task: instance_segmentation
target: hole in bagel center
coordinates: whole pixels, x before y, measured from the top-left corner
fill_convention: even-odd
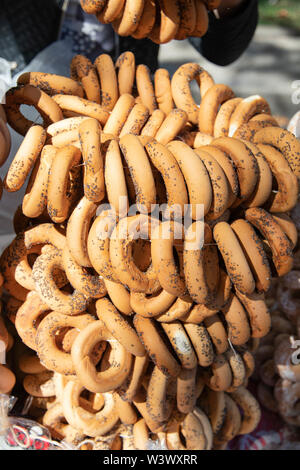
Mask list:
[[[133,241],[131,245],[132,255],[134,262],[140,271],[144,272],[147,271],[147,270],[151,263],[151,241],[140,238],[137,238],[139,239]]]
[[[30,105],[22,104],[20,107],[20,111],[25,118],[31,121],[33,121],[34,124],[43,125],[43,118],[41,114],[39,113],[35,107]]]

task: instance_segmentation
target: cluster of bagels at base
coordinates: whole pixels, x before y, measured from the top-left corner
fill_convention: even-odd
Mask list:
[[[293,266],[293,250],[297,244],[297,228],[290,215],[297,202],[300,167],[300,142],[289,132],[279,127],[263,97],[238,98],[226,85],[215,84],[211,76],[196,63],[181,65],[171,78],[165,69],[156,70],[153,82],[147,66],[135,64],[134,55],[127,51],[114,63],[108,55],[100,55],[93,64],[83,56],[75,56],[71,64],[71,78],[37,72],[25,73],[18,78],[18,86],[7,91],[4,109],[8,124],[24,137],[3,182],[6,192],[18,191],[30,176],[23,202],[14,215],[15,238],[2,254],[0,264],[5,295],[4,314],[14,325],[21,340],[15,346],[18,365],[16,371],[32,401],[29,413],[48,427],[55,438],[78,444],[88,436],[98,449],[146,449],[153,440],[170,449],[223,449],[235,435],[250,433],[260,421],[260,406],[246,386],[254,370],[254,351],[259,341],[269,333],[272,320],[265,296],[271,286],[271,278],[287,275]],[[157,218],[154,233],[149,233],[150,210],[155,202],[175,208],[168,223],[168,237],[164,237],[166,222]],[[43,125],[34,124],[23,115],[19,107],[24,104],[34,106],[43,118]],[[190,205],[192,222],[181,239],[175,238],[186,204]],[[188,243],[199,233],[205,234],[203,248],[188,249]],[[199,107],[192,97],[190,85],[195,79],[200,87],[201,102]],[[111,206],[117,215],[116,222],[108,209],[97,210],[103,202]],[[128,206],[135,203],[138,211],[136,215],[128,215]],[[196,211],[198,203],[203,205],[204,217]],[[97,236],[104,226],[108,238]],[[142,238],[133,237],[138,228]]]
[[[141,39],[148,38],[158,44],[164,44],[174,39],[181,40],[191,37],[201,37],[207,32],[209,21],[208,10],[213,10],[219,7],[221,0],[180,0],[176,1],[172,0],[81,0],[81,6],[86,13],[93,14],[102,24],[111,24],[115,32],[121,36],[131,36],[137,39]]]

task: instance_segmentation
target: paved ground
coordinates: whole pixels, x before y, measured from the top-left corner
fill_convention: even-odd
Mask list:
[[[285,115],[290,118],[300,107],[292,103],[292,84],[296,80],[300,80],[300,36],[296,36],[283,28],[270,26],[258,26],[253,42],[248,49],[238,61],[227,67],[217,66],[209,62],[198,54],[188,41],[174,41],[161,47],[160,52],[160,62],[162,66],[166,67],[172,72],[183,62],[194,61],[198,62],[211,73],[217,83],[224,83],[232,87],[236,94],[243,97],[254,94],[259,94],[263,96],[269,101],[273,114]]]

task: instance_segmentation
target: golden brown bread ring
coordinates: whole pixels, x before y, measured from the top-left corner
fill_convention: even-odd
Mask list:
[[[131,35],[136,39],[142,39],[148,37],[155,23],[156,15],[156,8],[157,8],[155,0],[144,0],[144,5],[141,17],[140,18],[137,27]]]
[[[140,292],[130,292],[130,305],[133,311],[144,317],[150,318],[155,317],[163,313],[173,304],[177,297],[173,295],[162,289],[158,294],[156,293],[152,296],[148,296],[144,293]]]
[[[235,391],[230,394],[230,396],[243,411],[243,415],[240,430],[239,428],[238,434],[247,434],[253,431],[257,426],[260,420],[261,416],[260,406],[253,395],[245,388],[241,386]]]
[[[229,347],[228,336],[227,332],[219,315],[215,314],[208,317],[204,319],[204,325],[210,337],[215,349],[217,354],[222,354],[227,351]]]
[[[40,224],[34,227],[28,229],[24,234],[24,241],[25,245],[28,250],[35,245],[46,244],[50,244],[54,246],[59,250],[63,250],[65,245],[66,239],[63,233],[54,224],[46,223],[44,224]]]
[[[124,381],[128,376],[130,372],[132,361],[132,356],[111,334],[104,326],[103,322],[99,320],[90,324],[79,333],[73,344],[71,352],[77,375],[82,384],[89,390],[95,393],[100,392],[107,392],[115,389],[121,386]],[[98,373],[89,356],[95,345],[101,341],[105,341],[110,343],[112,354],[111,363],[109,360],[108,368],[99,372]]]
[[[171,152],[161,144],[154,140],[146,144],[145,148],[152,163],[161,174],[166,188],[168,209],[169,211],[173,211],[172,207],[174,206],[175,211],[174,218],[182,217],[185,209],[185,204],[188,204],[188,198],[184,178],[182,174],[175,158]]]
[[[75,290],[72,295],[58,289],[53,277],[53,270],[56,268],[63,269],[62,259],[62,255],[60,251],[50,245],[48,245],[42,249],[42,253],[35,262],[32,269],[32,274],[37,292],[43,301],[48,305],[51,310],[68,315],[75,315],[84,311],[87,304],[87,298],[81,293]]]
[[[246,200],[250,197],[255,189],[258,180],[259,170],[257,162],[249,147],[248,147],[240,141],[236,139],[228,137],[224,137],[213,140],[213,145],[227,153],[234,162],[237,174],[239,185],[239,193],[237,201],[233,205],[235,208],[241,201]]]
[[[31,85],[26,85],[21,87],[11,88],[6,94],[6,102],[5,109],[7,116],[8,123],[14,130],[24,136],[30,128],[35,124],[26,118],[20,111],[20,106],[23,104],[34,106],[41,115],[43,119],[43,126],[46,127],[54,122],[60,121],[63,117],[62,111],[52,98],[41,90]]]
[[[136,314],[134,318],[134,325],[141,340],[145,347],[148,353],[150,358],[161,371],[165,374],[169,376],[176,377],[179,375],[181,368],[179,364],[176,359],[172,356],[167,347],[164,343],[162,338],[157,329],[154,322],[150,319],[146,318]]]
[[[147,398],[146,407],[149,414],[153,421],[160,423],[167,421],[170,416],[172,409],[172,403],[168,400],[167,395],[168,390],[169,380],[168,376],[163,373],[157,366],[155,366],[151,375],[147,390]]]
[[[120,146],[130,172],[131,177],[133,181],[136,194],[136,204],[139,211],[143,213],[151,212],[152,208],[152,205],[156,203],[156,192],[155,183],[149,160],[142,144],[136,136],[130,134],[120,138]]]
[[[196,63],[188,63],[179,67],[174,74],[171,81],[171,86],[173,98],[177,108],[184,110],[187,114],[190,122],[194,124],[198,124],[198,117],[199,109],[192,96],[189,86],[191,81],[196,80],[200,88],[200,95],[203,97],[207,90],[213,86],[214,82],[211,76]]]
[[[118,17],[114,20],[112,24],[115,31],[119,36],[128,36],[132,34],[138,26],[144,7],[144,0],[126,0],[125,4],[122,11]]]
[[[177,412],[167,424],[165,431],[166,431],[166,437],[165,437],[167,448],[170,450],[178,450],[182,451],[191,450],[205,450],[206,448],[207,440],[202,423],[192,411],[188,415],[183,415]],[[183,444],[181,436],[184,436],[185,441]]]
[[[110,239],[117,222],[114,215],[107,211],[103,211],[94,221],[88,234],[87,245],[87,249],[91,265],[103,278],[111,281],[118,282],[118,278],[112,266],[109,253]]]
[[[47,208],[50,218],[56,223],[60,223],[65,221],[69,215],[72,204],[77,198],[78,187],[79,185],[80,169],[78,165],[81,159],[81,153],[78,148],[71,145],[58,149],[52,163],[51,169],[49,177],[47,196]]]
[[[182,413],[186,414],[194,410],[197,398],[196,391],[196,378],[197,366],[192,369],[187,369],[183,368],[180,373],[177,379],[177,392],[176,396],[177,400],[177,409]]]
[[[76,95],[74,96],[83,97],[84,93],[82,86],[76,81],[71,78],[66,77],[49,73],[35,72],[27,72],[20,75],[17,81],[18,85],[32,85],[38,88],[50,96],[57,94]]]
[[[114,395],[109,393],[103,394],[104,401],[104,405],[102,409],[94,414],[80,406],[80,394],[84,388],[78,381],[69,381],[64,388],[62,405],[65,417],[68,423],[76,429],[88,436],[94,437],[103,435],[109,432],[116,424],[119,418]]]
[[[134,106],[135,102],[134,97],[127,93],[123,93],[119,98],[114,107],[104,127],[103,132],[107,134],[111,134],[117,136],[119,136],[125,123],[127,120],[131,111]]]
[[[66,315],[56,312],[50,312],[39,324],[36,335],[36,349],[41,362],[47,369],[58,372],[65,375],[75,375],[75,370],[72,359],[70,354],[63,351],[58,348],[55,341],[55,336],[59,330],[66,327],[70,327],[82,330],[89,324],[96,321],[91,315],[85,314],[77,316],[72,316]]]
[[[136,73],[136,84],[139,97],[140,95],[141,103],[148,108],[150,114],[152,114],[155,109],[157,109],[157,105],[155,95],[154,88],[151,79],[150,72],[149,68],[145,65],[142,64],[137,66]]]
[[[187,122],[188,117],[185,111],[178,109],[172,109],[166,117],[155,135],[155,139],[162,144],[166,145],[178,136],[183,129]]]
[[[105,154],[105,183],[107,196],[110,206],[115,210],[116,214],[119,218],[126,216],[129,207],[128,194],[120,149],[117,140],[113,139],[109,141]]]
[[[129,134],[139,135],[144,125],[147,121],[149,116],[149,112],[148,108],[141,103],[136,103],[131,110],[125,123],[120,133],[119,137],[121,138]]]
[[[244,363],[239,353],[232,349],[229,349],[225,354],[226,359],[227,359],[232,371],[233,378],[231,386],[225,391],[230,392],[237,390],[236,389],[241,386],[244,385],[246,378],[246,369],[244,365]]]
[[[190,36],[192,36],[196,26],[196,8],[194,0],[179,0],[180,18],[180,22],[178,30],[175,39],[180,40],[185,39]]]
[[[122,399],[118,393],[115,393],[114,396],[116,404],[117,411],[120,421],[125,425],[132,425],[136,423],[138,419],[136,411],[132,404],[127,402]]]
[[[197,358],[194,351],[193,347],[185,330],[182,323],[178,321],[173,321],[175,322],[163,323],[162,321],[161,325],[165,332],[177,356],[180,361],[183,368],[188,369],[194,369],[197,365]]]
[[[261,144],[270,145],[274,147],[280,151],[286,159],[298,179],[300,176],[300,143],[294,135],[288,131],[277,127],[269,127],[271,128],[262,129],[257,132],[254,137],[254,142]]]
[[[256,288],[260,291],[268,292],[271,282],[271,271],[267,257],[265,253],[263,243],[249,222],[243,219],[236,219],[231,225],[231,226],[244,252],[256,282]]]
[[[89,14],[95,14],[101,11],[107,2],[107,0],[80,0],[81,6],[84,11]]]
[[[265,301],[264,294],[253,293],[250,295],[245,295],[241,293],[237,290],[236,293],[237,296],[244,306],[248,314],[252,331],[251,336],[254,338],[261,338],[267,335],[270,330],[271,326],[271,316],[269,312]]]
[[[102,10],[97,13],[96,14],[97,19],[102,23],[107,24],[105,23],[110,23],[116,19],[118,17],[122,10],[125,2],[125,0],[109,0],[104,6]]]
[[[100,298],[106,295],[107,291],[103,280],[98,275],[88,273],[84,268],[77,263],[71,254],[67,246],[65,246],[63,250],[62,257],[62,261],[65,272],[69,281],[73,288],[80,292],[84,295],[89,298]]]
[[[233,113],[230,120],[229,131],[228,136],[232,137],[235,132],[242,124],[246,123],[256,114],[266,113],[267,114],[271,114],[269,105],[265,99],[258,95],[254,95],[246,98],[241,101]]]
[[[158,3],[156,13],[156,21],[153,28],[150,33],[148,37],[154,42],[158,44],[162,44],[166,43],[175,38],[179,27],[180,21],[180,14],[179,5],[176,1],[175,3],[171,0],[158,0]]]
[[[214,449],[218,449],[221,448],[234,438],[238,434],[241,427],[241,414],[237,405],[233,399],[231,398],[229,394],[225,393],[224,395],[226,408],[223,425],[219,431],[214,437]]]
[[[238,105],[242,102],[242,98],[236,97],[238,98],[233,98],[229,100],[222,104],[217,114],[214,125],[214,130],[213,134],[216,138],[220,137],[224,137],[228,136],[229,132],[229,128],[230,122],[231,117]]]
[[[269,127],[274,127],[273,121],[254,121],[250,120],[249,122],[241,125],[235,132],[233,136],[235,138],[248,141],[254,142],[254,137],[257,132],[262,129]]]
[[[225,263],[228,274],[233,283],[241,292],[250,294],[255,290],[255,282],[248,262],[240,244],[233,230],[227,222],[219,222],[214,228],[213,233],[214,237]]]
[[[136,356],[134,357],[132,366],[130,372],[128,376],[122,384],[117,390],[118,394],[121,396],[124,401],[132,402],[137,395],[142,383],[145,374],[149,363],[149,359],[147,354],[142,357]]]
[[[116,309],[112,303],[106,298],[103,298],[96,302],[96,309],[98,318],[103,322],[107,329],[113,336],[116,339],[123,345],[128,352],[135,356],[143,357],[145,354],[145,350],[138,337],[134,329],[130,325]]]
[[[68,247],[73,257],[80,266],[87,267],[91,267],[92,265],[88,253],[87,241],[89,232],[90,223],[96,212],[97,208],[96,204],[90,201],[84,196],[78,203],[70,216],[68,221],[66,235]]]
[[[165,119],[165,113],[159,109],[155,109],[143,128],[141,132],[141,136],[155,137],[157,133]]]
[[[272,190],[272,173],[264,155],[256,145],[251,142],[243,140],[243,143],[250,149],[254,156],[257,162],[259,171],[258,174],[258,179],[256,187],[253,193],[248,200],[243,202],[243,207],[260,207],[264,205],[269,198],[271,194]]]
[[[225,102],[233,98],[234,98],[234,93],[231,88],[225,85],[221,84],[215,84],[208,90],[202,98],[199,110],[199,131],[210,135],[214,135],[214,128],[215,122],[220,106]]]
[[[212,342],[207,330],[203,325],[197,324],[189,324],[185,323],[184,327],[187,332],[188,336],[191,341],[196,353],[198,360],[199,365],[202,367],[206,367],[210,366],[213,362],[214,358],[214,352]]]
[[[23,185],[27,177],[38,158],[46,140],[46,131],[40,126],[36,125],[31,127],[26,134],[26,135],[10,165],[4,181],[4,186],[7,191],[18,191]]]
[[[36,292],[32,291],[33,292],[29,292],[25,301],[20,307],[17,312],[15,321],[15,325],[18,333],[24,343],[31,349],[36,350],[36,344],[35,340],[37,331],[37,327],[38,319],[49,310],[49,307],[41,300],[39,296]]]
[[[132,244],[136,237],[137,233],[143,237],[150,238],[151,225],[151,218],[142,214],[138,214],[140,215],[123,218],[116,226],[111,236],[109,250],[111,264],[117,278],[132,291],[150,293],[155,292],[159,287],[156,269],[152,263],[144,273],[137,265],[132,255]]]
[[[273,213],[272,215],[275,220],[280,226],[290,241],[293,249],[296,247],[298,239],[298,235],[297,228],[291,217],[284,213],[279,213],[275,214]]]
[[[250,338],[251,333],[249,324],[247,314],[245,310],[242,305],[233,293],[230,300],[222,309],[227,325],[228,331],[228,337],[230,341],[234,345],[238,345],[240,346],[246,344]]]
[[[176,300],[170,308],[166,311],[155,318],[157,321],[166,323],[174,321],[185,317],[188,313],[192,307],[193,303],[191,299],[187,299],[177,298]]]
[[[270,145],[266,145],[258,144],[257,147],[263,154],[267,162],[276,181],[276,193],[272,193],[267,203],[268,210],[271,212],[285,212],[291,210],[296,205],[298,196],[298,183],[296,175],[293,172],[286,159],[281,152],[277,150]]]
[[[118,99],[119,95],[118,85],[116,73],[115,69],[114,64],[111,58],[108,54],[102,54],[97,57],[94,64],[97,70],[98,75],[100,80],[101,92],[101,106],[106,112],[111,111],[114,107]]]
[[[101,125],[105,125],[106,122],[109,116],[109,111],[100,105],[83,98],[73,95],[67,95],[57,94],[52,98],[62,111],[71,111],[76,113],[82,116],[85,116],[96,119],[100,122]]]
[[[41,246],[33,246],[30,250],[26,250],[21,254],[16,254],[16,260],[15,270],[14,274],[16,283],[29,290],[35,290],[35,285],[32,276],[32,271],[30,263],[30,255],[37,255],[32,257],[33,259],[37,256],[41,254]],[[18,257],[18,262],[17,260]]]
[[[191,206],[191,215],[193,220],[202,219],[203,215],[201,210],[197,210],[203,207],[196,207],[203,204],[204,215],[206,215],[211,207],[212,199],[212,189],[210,179],[205,166],[199,157],[197,153],[186,144],[179,141],[172,141],[167,146],[168,150],[173,154],[184,176],[188,190],[189,196],[189,202]]]
[[[96,103],[100,104],[100,86],[97,74],[94,66],[90,60],[86,57],[82,55],[77,55],[72,58],[70,68],[70,72],[71,78],[77,81],[81,82],[83,88],[85,92],[87,99]]]
[[[25,195],[23,196],[22,209],[23,213],[26,217],[33,218],[39,217],[44,211],[47,206],[47,196],[49,177],[52,164],[56,154],[55,146],[45,145],[42,150],[41,155],[39,160],[37,160],[28,183]]]
[[[104,166],[103,157],[101,149],[100,139],[101,127],[98,121],[94,119],[87,119],[80,124],[79,129],[79,137],[84,166],[84,179],[83,183],[84,187],[84,193],[86,198],[93,202],[99,202],[103,199],[105,194],[104,171]]]
[[[172,95],[170,75],[167,69],[159,68],[161,69],[157,69],[154,75],[154,79],[155,95],[158,107],[161,110],[167,115],[172,111],[174,107],[174,103]]]
[[[218,434],[224,423],[225,418],[226,414],[225,393],[211,390],[207,386],[200,396],[199,404],[208,417],[209,418],[214,435]]]
[[[231,386],[233,377],[230,366],[226,358],[222,355],[217,355],[214,359],[209,370],[204,372],[205,381],[208,387],[215,391],[225,391]]]
[[[118,81],[118,85],[120,97],[124,94],[128,94],[132,95],[132,91],[134,83],[135,77],[135,70],[136,72],[135,63],[135,58],[134,54],[130,51],[126,51],[119,56],[115,64],[115,68],[117,69]]]
[[[246,219],[259,230],[268,243],[272,251],[272,259],[278,274],[278,276],[282,276],[288,273],[292,268],[293,263],[292,250],[290,242],[278,223],[275,220],[268,212],[261,208],[251,208],[246,210],[245,215]]]
[[[118,310],[125,315],[132,315],[133,311],[130,304],[130,294],[128,290],[121,284],[112,281],[108,279],[104,279],[105,284],[109,298]]]

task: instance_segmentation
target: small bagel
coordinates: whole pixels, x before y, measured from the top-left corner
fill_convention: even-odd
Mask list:
[[[206,367],[210,366],[213,362],[214,358],[214,352],[212,342],[206,328],[202,325],[190,324],[185,323],[184,327],[187,332],[188,336],[191,341],[196,353],[198,360],[199,365],[202,367]]]
[[[132,94],[133,85],[134,85],[136,67],[135,69],[135,57],[133,53],[129,51],[126,51],[119,56],[116,62],[115,66],[118,71],[118,84],[120,97],[124,94]],[[145,4],[146,6],[146,1]]]
[[[113,27],[116,33],[120,36],[129,36],[134,32],[138,25],[143,12],[144,6],[144,0],[126,0],[121,16],[120,14],[113,23]]]
[[[230,394],[230,396],[243,411],[243,416],[240,429],[239,428],[238,434],[247,434],[253,431],[257,426],[259,422],[261,417],[261,413],[260,408],[258,403],[252,394],[248,390],[241,386],[235,391]]]
[[[161,324],[176,354],[180,361],[183,368],[188,369],[194,369],[197,365],[197,358],[190,340],[185,330],[183,325],[178,320],[173,322],[165,323],[162,322]]]
[[[199,131],[210,135],[214,135],[214,127],[216,118],[219,108],[222,104],[230,99],[234,99],[234,93],[231,88],[225,85],[220,84],[216,84],[211,87],[205,94],[202,98],[199,111]]]
[[[269,114],[271,113],[269,105],[265,99],[258,95],[253,95],[246,98],[241,101],[236,108],[231,117],[230,121],[229,132],[228,134],[231,138],[235,132],[242,124],[246,123],[256,114],[264,113]]]
[[[149,116],[149,111],[147,107],[141,103],[136,103],[131,110],[125,123],[120,133],[119,137],[122,138],[128,134],[139,135],[144,125],[147,121]]]
[[[172,111],[174,107],[174,103],[172,95],[171,84],[169,73],[166,69],[161,68],[156,70],[154,77],[155,95],[158,107],[158,108],[164,112],[166,116]]]
[[[51,96],[58,94],[75,95],[79,97],[83,97],[84,93],[82,88],[80,84],[76,81],[71,78],[65,77],[58,75],[48,73],[36,72],[27,72],[19,76],[18,81],[18,85],[32,85],[38,88],[44,92]]]
[[[187,122],[188,118],[186,112],[180,109],[172,109],[166,117],[162,123],[155,136],[155,139],[162,144],[166,145],[178,136],[183,129]]]
[[[94,64],[97,70],[100,81],[101,91],[101,106],[106,112],[111,111],[114,107],[118,99],[119,95],[118,85],[116,73],[115,69],[114,64],[111,58],[108,54],[102,54],[97,57]],[[102,125],[105,123],[100,121]]]
[[[105,125],[106,121],[108,120],[109,114],[108,110],[103,107],[103,106],[80,97],[73,95],[68,95],[58,94],[53,96],[53,99],[55,102],[63,112],[68,111],[74,112],[80,115],[86,116],[98,120],[102,126]]]
[[[100,86],[95,68],[90,60],[86,57],[82,55],[75,55],[72,60],[70,65],[71,73],[71,78],[77,81],[81,82],[83,88],[85,92],[87,99],[96,103],[100,104]]]
[[[228,335],[229,339],[233,345],[241,346],[247,343],[250,338],[251,333],[246,311],[241,303],[235,295],[232,295],[230,301],[223,307],[222,311],[225,317],[228,329]]]
[[[115,105],[104,127],[103,132],[107,134],[112,134],[116,136],[119,136],[125,123],[127,120],[131,111],[134,106],[135,102],[134,97],[127,93],[122,93]]]

